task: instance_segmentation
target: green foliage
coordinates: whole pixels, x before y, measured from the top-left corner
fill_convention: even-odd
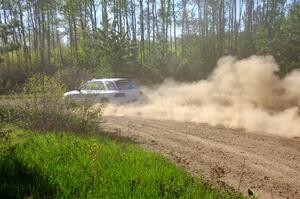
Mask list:
[[[66,68],[60,69],[56,72],[58,73],[60,78],[59,79],[62,84],[66,86],[67,90],[72,90],[76,89],[84,82],[93,78],[92,71],[91,71],[87,69],[81,69],[77,67],[72,67],[70,68]]]
[[[103,105],[90,107],[93,105],[88,103],[79,105],[68,99],[63,99],[63,93],[65,89],[64,85],[61,82],[59,77],[51,77],[38,75],[29,79],[25,85],[24,89],[25,93],[22,95],[15,99],[13,97],[8,99],[10,105],[0,105],[0,122],[13,122],[22,128],[31,129],[41,131],[69,131],[81,133],[87,133],[100,128],[98,124],[102,119]]]
[[[24,90],[27,97],[31,99],[29,103],[26,104],[27,107],[34,109],[41,109],[44,111],[59,112],[61,109],[61,105],[63,102],[62,96],[66,89],[65,88],[64,84],[60,81],[60,77],[58,76],[54,76],[50,77],[45,75],[42,75],[38,74],[34,76],[28,79],[28,80],[24,86]]]
[[[0,193],[2,197],[7,198],[105,198],[242,198],[241,196],[228,192],[221,193],[198,178],[192,177],[166,160],[161,156],[155,153],[145,151],[138,147],[128,144],[115,142],[110,140],[90,138],[86,138],[60,133],[38,134],[26,131],[22,131],[18,130],[11,133],[11,140],[10,144],[0,144],[0,148],[2,152],[0,156]]]
[[[26,73],[25,68],[20,67],[19,65],[15,65],[10,67],[9,68],[9,69],[2,67],[0,67],[0,94],[6,94],[16,92],[22,92],[22,88],[28,76]]]
[[[61,97],[61,96],[65,91],[65,86],[61,81],[59,77],[60,76],[52,76],[52,77],[45,75],[36,74],[36,75],[30,78],[29,78],[24,87],[24,91],[29,95],[36,98],[41,97],[45,98],[54,97]]]
[[[285,0],[245,1],[158,1],[129,1],[125,3],[121,1],[89,0],[20,1],[2,0],[0,8],[0,61],[6,60],[0,64],[0,94],[18,92],[28,78],[37,73],[43,73],[49,76],[54,75],[58,72],[63,74],[63,81],[68,89],[78,87],[80,81],[96,77],[128,76],[145,82],[159,82],[170,76],[181,81],[202,79],[207,77],[214,68],[219,58],[229,54],[242,58],[255,54],[264,55],[273,55],[282,68],[281,73],[283,74],[299,67],[299,2],[295,1],[291,2]],[[97,9],[99,4],[102,9]]]
[[[12,39],[13,29],[19,26],[18,22],[16,20],[12,20],[10,23],[6,24],[3,24],[0,20],[0,63],[4,61],[3,57],[1,55],[18,49],[20,48],[20,44],[18,42],[14,42]]]
[[[132,73],[136,70],[134,60],[134,53],[135,49],[133,45],[130,43],[130,39],[126,33],[113,30],[107,32],[100,30],[98,30],[96,39],[97,43],[97,47],[99,51],[99,55],[101,58],[101,65],[109,67],[116,77],[120,74],[127,75]]]
[[[170,76],[174,77],[176,73],[176,65],[177,67],[179,61],[178,56],[174,55],[170,50],[166,48],[165,44],[152,44],[152,49],[146,50],[145,52],[145,56],[142,67],[142,71],[139,72],[143,74],[147,72],[147,77],[144,77],[153,81],[161,81],[165,78]]]
[[[0,105],[0,124],[5,123],[14,123],[21,128],[29,129],[39,131],[45,132],[54,131],[66,131],[78,133],[88,133],[92,131],[96,128],[100,129],[100,127],[95,125],[99,123],[99,121],[96,122],[95,119],[100,119],[102,117],[94,114],[96,113],[99,114],[103,113],[100,111],[95,111],[87,115],[87,111],[83,111],[74,113],[60,112],[56,112],[48,110],[38,109],[31,109],[20,106],[10,107],[12,106],[6,106]],[[93,117],[94,119],[90,119]]]
[[[283,67],[284,65],[283,69],[286,73],[296,68],[300,68],[300,4],[294,4],[290,9],[283,27],[283,29],[279,39],[281,41],[278,46],[279,50],[279,58],[280,56],[279,62]]]
[[[255,47],[257,50],[257,54],[259,55],[263,55],[267,54],[271,51],[270,48],[268,40],[267,31],[268,30],[264,27],[261,27],[258,32],[256,36],[255,43]]]

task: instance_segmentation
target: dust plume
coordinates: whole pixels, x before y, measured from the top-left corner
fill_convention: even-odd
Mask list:
[[[264,57],[254,56],[242,60],[238,60],[231,56],[221,58],[218,62],[216,68],[207,79],[192,83],[184,83],[178,82],[168,79],[154,89],[148,88],[142,89],[148,98],[148,102],[143,104],[139,103],[117,106],[109,105],[105,111],[105,115],[130,116],[135,116],[156,119],[168,119],[173,120],[206,123],[213,125],[223,125],[230,128],[244,128],[246,131],[268,133],[289,137],[300,137],[300,116],[299,112],[300,102],[300,70],[295,70],[281,79],[274,73],[279,70],[279,66],[271,56]]]

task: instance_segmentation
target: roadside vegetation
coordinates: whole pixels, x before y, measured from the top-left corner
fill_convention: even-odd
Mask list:
[[[101,126],[103,106],[93,107],[89,104],[79,106],[62,100],[63,85],[56,79],[45,76],[41,78],[34,78],[28,81],[25,87],[23,95],[0,106],[0,196],[6,198],[243,198],[240,194],[226,188],[221,189],[212,187],[201,178],[192,176],[182,169],[176,166],[157,153],[149,152],[123,138],[104,132]]]
[[[158,154],[152,152],[148,152],[133,144],[120,139],[107,138],[100,128],[91,129],[89,125],[81,122],[81,129],[78,129],[78,117],[74,116],[69,121],[69,116],[56,120],[52,119],[58,116],[45,114],[44,116],[53,122],[53,127],[50,131],[44,128],[37,128],[36,122],[37,118],[32,118],[30,111],[21,111],[12,107],[0,106],[0,182],[0,196],[6,198],[123,198],[243,198],[239,194],[226,189],[221,190],[213,187],[205,182],[202,178],[193,177]],[[70,122],[68,126],[61,126],[60,119]]]

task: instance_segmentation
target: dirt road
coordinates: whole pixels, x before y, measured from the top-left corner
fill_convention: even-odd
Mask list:
[[[249,188],[261,197],[259,198],[300,198],[300,142],[299,138],[291,139],[256,133],[248,133],[241,130],[228,129],[221,127],[214,127],[204,124],[144,119],[138,118],[107,116],[104,126],[112,132],[125,136],[145,147],[160,152],[194,174],[204,174],[207,180],[213,181],[220,179],[217,185],[222,185],[223,182],[237,190],[241,190],[245,194]]]

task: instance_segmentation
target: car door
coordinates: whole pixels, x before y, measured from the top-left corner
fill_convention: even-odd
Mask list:
[[[117,84],[118,89],[125,93],[126,99],[126,100],[130,101],[135,100],[137,100],[139,96],[140,95],[139,90],[136,86],[129,81],[127,80],[118,80],[116,81],[115,82],[116,86]]]
[[[104,85],[102,81],[91,81],[93,82],[88,82],[81,87],[80,90],[81,95],[82,93],[82,97],[81,101],[83,102],[85,101],[88,102],[93,102],[100,101],[103,96],[103,92],[105,89]]]

